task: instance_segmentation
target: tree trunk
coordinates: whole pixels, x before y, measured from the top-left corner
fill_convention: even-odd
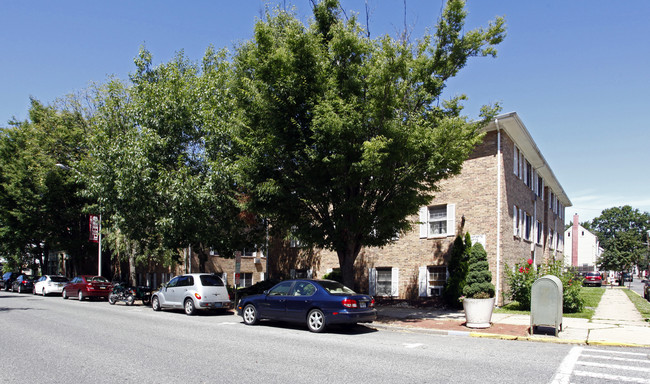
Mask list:
[[[137,285],[136,278],[136,266],[135,255],[136,251],[133,247],[129,253],[129,280],[130,284],[134,286]]]
[[[346,286],[354,290],[355,288],[355,281],[354,264],[357,257],[360,251],[360,245],[354,242],[347,242],[345,249],[337,250],[343,283]]]

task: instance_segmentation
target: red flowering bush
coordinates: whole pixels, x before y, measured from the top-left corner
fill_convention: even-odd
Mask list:
[[[507,282],[510,288],[509,293],[510,299],[517,302],[522,310],[530,310],[531,291],[532,285],[538,277],[538,271],[532,267],[533,262],[532,258],[514,265],[516,266],[512,269],[507,269]]]
[[[515,267],[507,270],[507,281],[510,289],[508,293],[510,299],[517,302],[520,310],[530,310],[531,304],[531,292],[533,283],[539,278],[546,275],[553,275],[558,277],[563,285],[563,311],[567,313],[576,312],[580,312],[584,306],[583,300],[580,295],[581,280],[571,271],[565,270],[561,261],[548,261],[537,269],[532,266],[533,260],[529,259],[515,265]]]

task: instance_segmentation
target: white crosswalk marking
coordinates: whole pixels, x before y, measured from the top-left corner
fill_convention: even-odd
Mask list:
[[[587,347],[576,346],[571,349],[560,365],[551,383],[556,384],[583,383],[593,383],[593,379],[597,379],[598,383],[631,383],[650,384],[650,379],[648,373],[650,373],[650,355],[646,353],[631,352],[606,349],[594,349]]]

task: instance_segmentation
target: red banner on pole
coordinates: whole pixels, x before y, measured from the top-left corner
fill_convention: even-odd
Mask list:
[[[90,234],[89,236],[89,240],[97,243],[99,240],[99,216],[95,215],[90,215],[89,222],[89,230]]]

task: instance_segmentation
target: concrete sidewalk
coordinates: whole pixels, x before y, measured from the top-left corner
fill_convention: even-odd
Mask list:
[[[564,343],[599,345],[650,347],[650,323],[645,321],[624,292],[622,288],[608,288],[605,292],[591,320],[563,316],[562,330],[556,338],[552,333],[529,335],[530,315],[496,313],[492,314],[492,327],[485,329],[471,329],[464,326],[465,320],[463,311],[399,307],[378,307],[378,320],[372,325],[378,328],[386,328],[425,332],[440,334],[520,340],[542,341]]]

